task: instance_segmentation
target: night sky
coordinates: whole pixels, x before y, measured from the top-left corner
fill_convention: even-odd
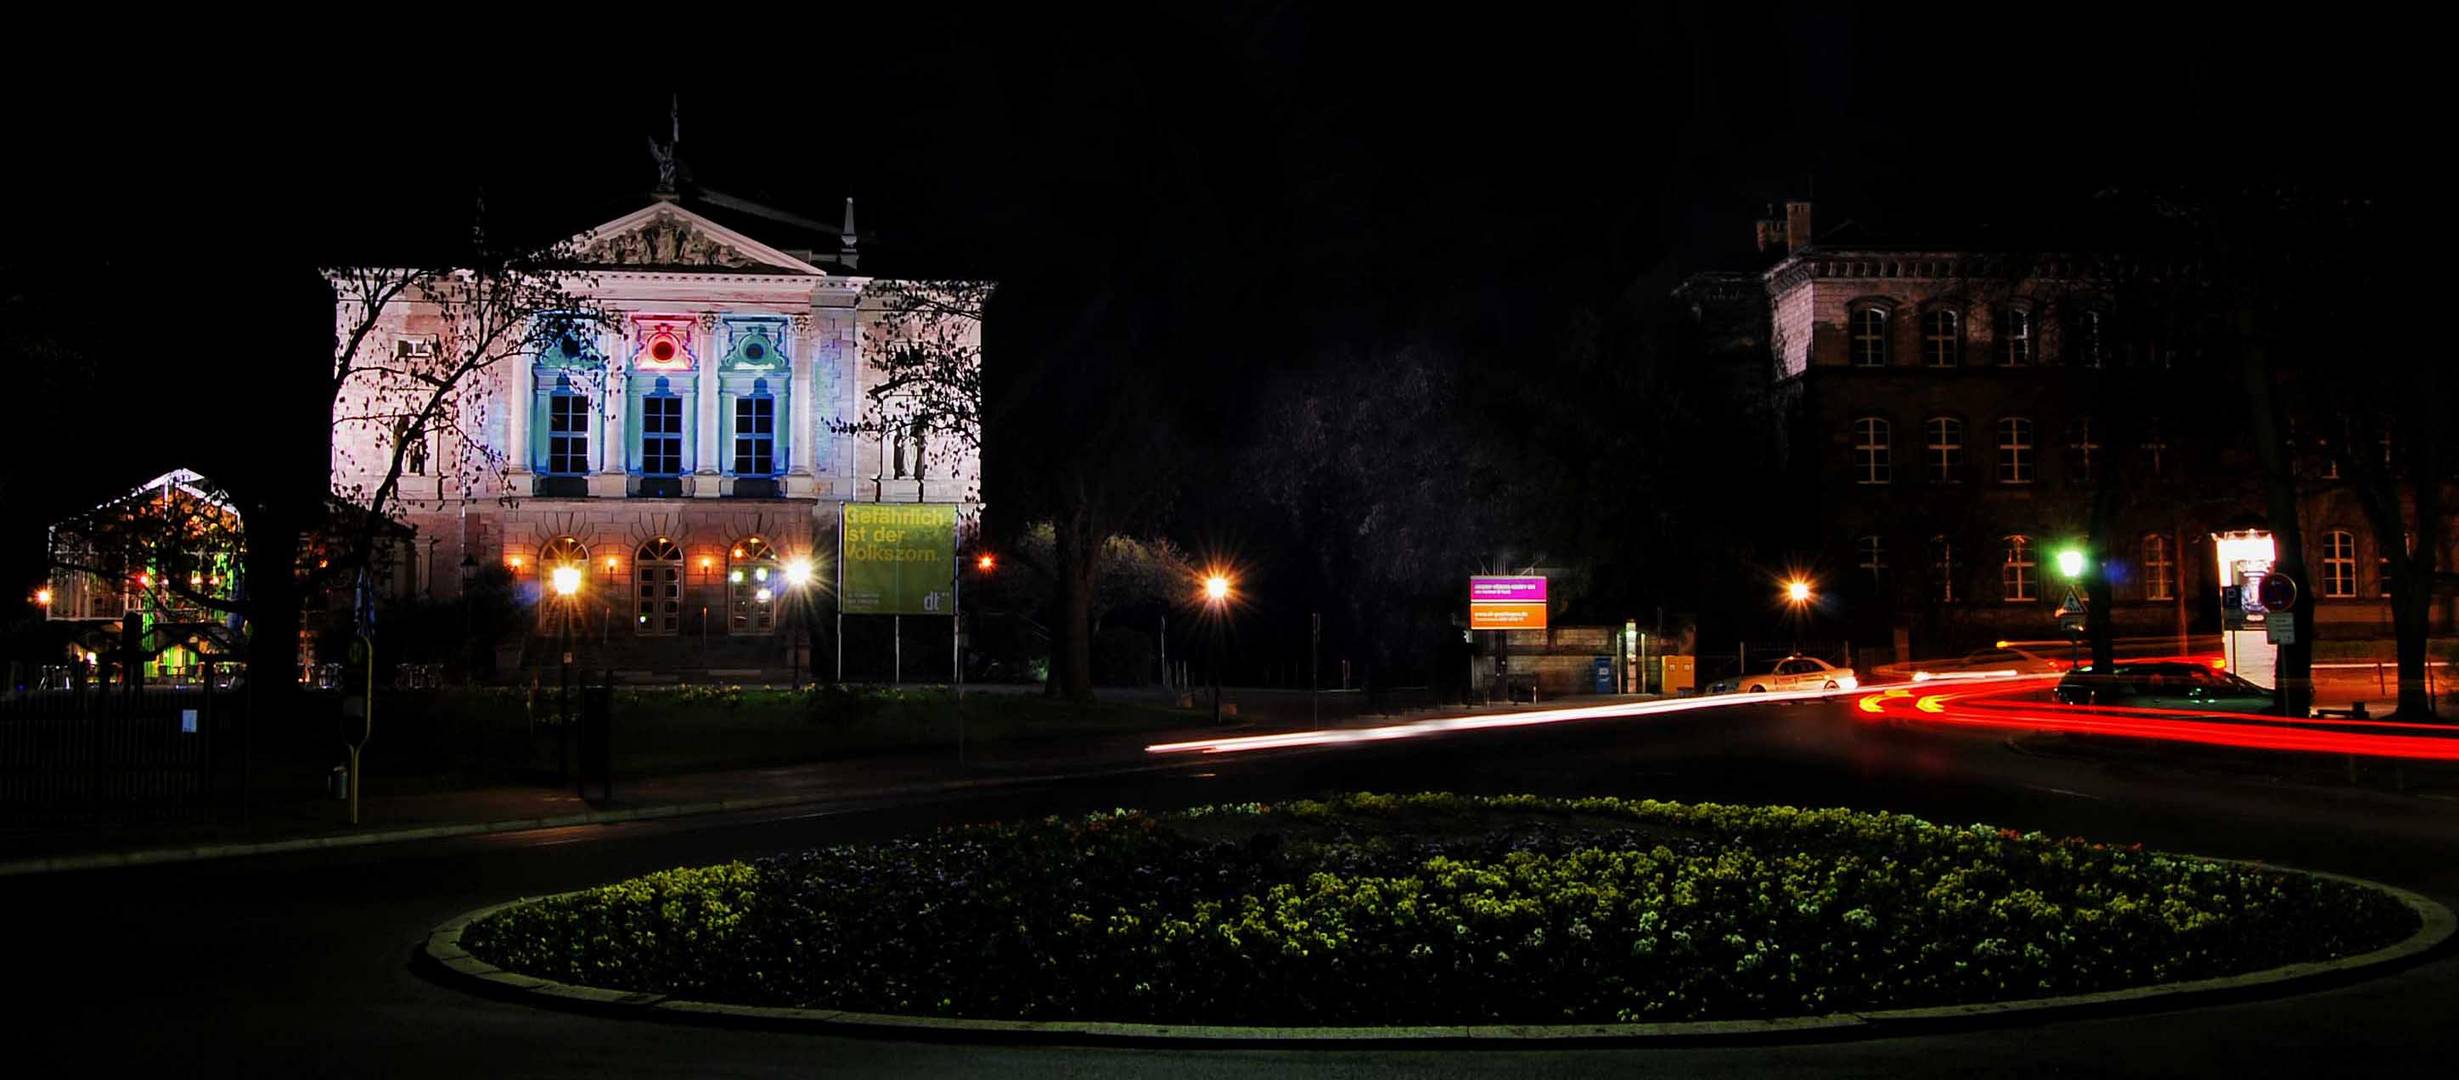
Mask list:
[[[495,236],[550,241],[642,204],[655,175],[644,147],[680,94],[684,160],[700,184],[833,222],[849,193],[863,218],[865,273],[986,276],[1007,283],[1023,327],[1114,277],[1166,270],[1184,289],[1221,298],[1170,328],[1155,353],[1218,389],[1216,409],[1187,419],[1203,438],[1236,428],[1243,390],[1336,340],[1440,322],[1510,366],[1513,341],[1554,335],[1568,309],[1607,304],[1649,272],[1748,264],[1748,224],[1772,199],[1813,197],[1822,230],[1846,220],[1893,235],[1952,235],[2052,221],[2106,187],[2235,177],[2393,175],[2431,149],[2403,117],[2426,75],[2395,28],[2330,28],[2058,6],[1846,12],[1833,5],[1696,4],[1603,13],[1520,8],[1393,13],[1257,3],[1182,14],[1139,8],[1066,16],[1035,5],[994,14],[801,15],[789,24],[663,22],[658,29],[487,26],[466,15],[308,28],[313,45],[223,23],[85,50],[61,38],[19,67],[6,182],[20,211],[4,249],[11,341],[72,341],[153,391],[107,407],[59,409],[13,431],[6,496],[20,525],[198,457],[193,438],[220,440],[236,455],[265,428],[230,427],[310,319],[250,283],[295,280],[305,266],[418,257],[461,241],[481,195]],[[73,399],[98,390],[89,380],[44,374],[42,389]],[[35,476],[33,461],[83,466]]]

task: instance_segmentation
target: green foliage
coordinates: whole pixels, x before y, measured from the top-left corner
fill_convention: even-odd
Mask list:
[[[2414,915],[2376,891],[2317,878],[1983,826],[1940,826],[1903,815],[1631,800],[1355,794],[1322,801],[1206,807],[1162,816],[1121,809],[1084,818],[945,830],[924,838],[834,847],[701,871],[675,871],[510,910],[473,926],[464,946],[510,970],[593,985],[733,1001],[963,1016],[1273,1024],[1597,1022],[1774,1016],[2024,998],[2206,977],[2360,952],[2412,932]]]

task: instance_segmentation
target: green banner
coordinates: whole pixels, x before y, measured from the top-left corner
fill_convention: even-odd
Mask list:
[[[952,615],[956,612],[955,581],[956,505],[949,504],[846,503],[841,508],[839,609],[847,614]]]

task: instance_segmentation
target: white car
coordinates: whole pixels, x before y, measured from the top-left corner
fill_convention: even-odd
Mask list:
[[[1850,669],[1838,668],[1818,659],[1796,655],[1779,661],[1767,672],[1720,680],[1711,688],[1711,692],[1754,692],[1820,690],[1850,690],[1858,687],[1858,679]]]

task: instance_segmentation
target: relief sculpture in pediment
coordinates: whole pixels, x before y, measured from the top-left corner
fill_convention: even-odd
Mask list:
[[[689,223],[661,215],[638,228],[594,242],[583,251],[584,262],[606,266],[751,268],[761,265],[750,256],[696,230]]]

